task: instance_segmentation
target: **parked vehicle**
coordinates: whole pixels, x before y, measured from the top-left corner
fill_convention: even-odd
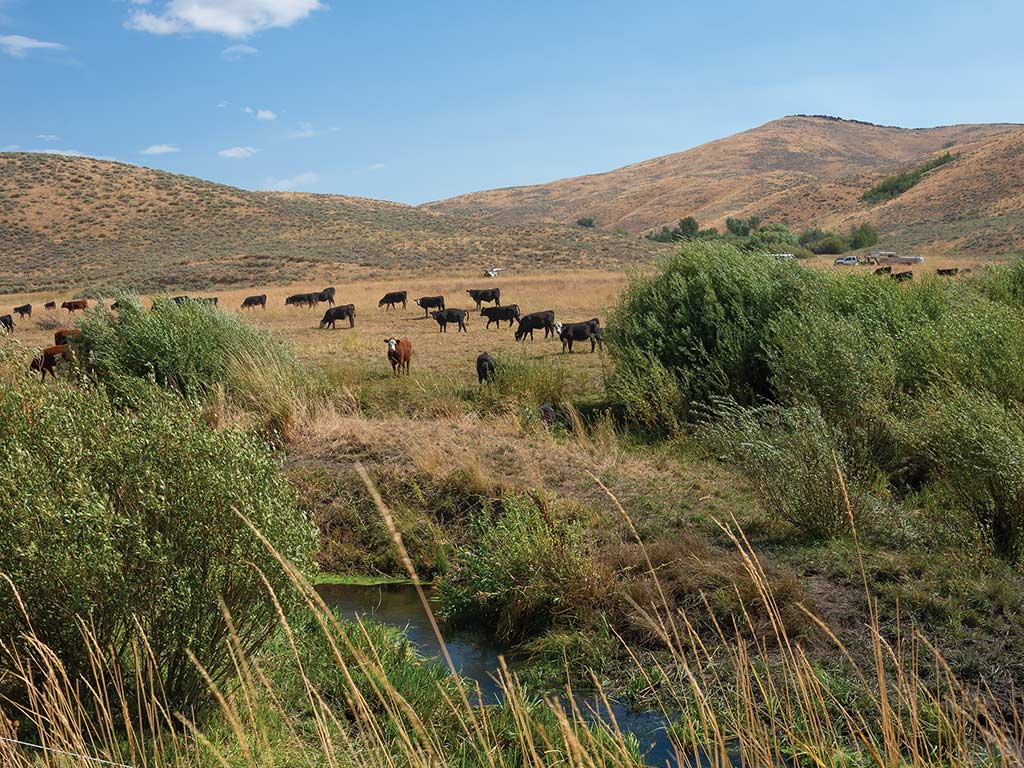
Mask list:
[[[842,256],[835,259],[834,265],[840,266],[855,266],[859,264],[859,259],[855,256]]]

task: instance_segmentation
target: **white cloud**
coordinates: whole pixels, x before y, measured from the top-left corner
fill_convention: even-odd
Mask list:
[[[264,121],[271,121],[276,120],[277,116],[273,111],[265,109],[261,109],[256,112],[256,119]]]
[[[261,150],[248,146],[236,146],[221,150],[218,153],[221,157],[233,159],[242,159],[249,158]]]
[[[284,191],[291,191],[316,185],[319,181],[319,175],[311,171],[307,171],[290,178],[278,179],[271,177],[266,179],[262,188],[267,190]]]
[[[146,155],[162,155],[179,152],[180,148],[174,145],[166,144],[155,144],[139,151],[139,154]]]
[[[242,109],[243,113],[251,114],[253,113],[253,109],[251,107],[247,106]]]
[[[245,37],[265,29],[287,27],[305,18],[314,11],[324,7],[320,0],[165,0],[162,11],[156,13],[140,10],[133,11],[125,22],[125,27],[157,34],[170,34],[200,32],[219,34],[235,38]]]
[[[229,107],[229,102],[221,100],[217,105],[216,105],[218,109],[222,109],[227,107],[228,105]]]
[[[0,50],[14,57],[24,57],[28,51],[35,50],[63,50],[65,46],[59,43],[42,41],[19,35],[5,35],[0,37]]]
[[[228,61],[238,61],[247,56],[253,56],[259,54],[259,49],[247,44],[236,44],[224,49],[221,54],[222,58]]]
[[[367,167],[367,171],[373,171],[383,169],[387,166],[383,163],[377,162],[379,163],[374,163]]]
[[[40,134],[35,137],[38,139],[46,141],[57,141],[60,137],[54,134]]]
[[[311,138],[319,134],[317,132],[309,123],[300,123],[298,127],[289,133],[289,138],[296,139],[302,139]]]

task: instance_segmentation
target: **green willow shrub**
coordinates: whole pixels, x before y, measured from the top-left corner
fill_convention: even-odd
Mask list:
[[[14,601],[8,584],[0,582],[0,642],[12,642],[31,625],[37,636],[51,646],[72,674],[89,662],[77,622],[85,622],[128,670],[135,669],[131,646],[144,638],[151,648],[168,699],[183,709],[203,704],[209,690],[187,654],[191,650],[215,680],[222,681],[234,671],[224,642],[227,632],[219,601],[230,611],[243,648],[253,652],[267,639],[274,625],[274,612],[259,570],[287,603],[290,585],[284,573],[239,515],[247,517],[285,557],[309,571],[317,545],[317,531],[296,508],[294,494],[265,443],[239,431],[209,429],[198,406],[142,380],[121,380],[115,401],[106,389],[51,381],[45,386],[16,374],[0,387],[0,549],[0,571],[11,578],[25,605],[27,621]]]
[[[453,621],[486,629],[502,641],[514,641],[538,634],[559,621],[577,618],[596,602],[593,566],[583,552],[575,529],[552,520],[529,498],[507,497],[498,511],[485,510],[471,522],[476,531],[470,538],[472,545],[459,548],[453,556],[453,566],[437,583],[442,616]]]
[[[958,508],[967,512],[990,540],[996,552],[1007,561],[1018,562],[1024,557],[1024,407],[1016,403],[1008,406],[992,394],[955,385],[933,387],[925,394],[916,414],[907,424],[907,444],[922,464],[929,480],[955,501]]]

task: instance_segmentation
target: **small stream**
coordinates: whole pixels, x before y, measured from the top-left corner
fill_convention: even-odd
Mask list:
[[[366,586],[325,584],[316,588],[327,604],[338,609],[345,618],[354,619],[360,617],[401,628],[412,643],[423,656],[436,658],[443,664],[441,650],[414,587],[407,585]],[[441,632],[454,665],[461,675],[479,685],[484,703],[500,702],[502,692],[496,680],[500,656],[504,656],[508,667],[513,671],[525,663],[523,659],[501,650],[481,634],[468,630],[456,630],[441,624]],[[668,724],[662,714],[652,711],[638,712],[619,702],[611,701],[611,710],[621,730],[636,737],[648,762],[653,765],[678,765],[675,752],[666,732]],[[595,696],[576,694],[577,707],[589,719],[608,719],[604,706]]]

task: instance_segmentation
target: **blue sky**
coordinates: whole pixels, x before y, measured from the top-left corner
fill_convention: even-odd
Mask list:
[[[339,193],[417,203],[486,188],[534,183],[603,170],[677,151],[793,113],[825,113],[908,127],[967,122],[1024,121],[1024,61],[1019,41],[1024,15],[1021,0],[1001,2],[757,2],[718,0],[712,3],[547,0],[543,2],[343,2],[339,0],[0,0],[0,149],[72,151],[189,174],[236,186]]]

